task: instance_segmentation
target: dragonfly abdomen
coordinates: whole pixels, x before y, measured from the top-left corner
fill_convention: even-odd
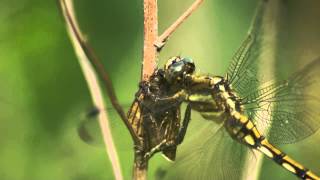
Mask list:
[[[225,123],[225,127],[231,136],[233,138],[239,142],[246,145],[250,147],[258,150],[278,164],[284,168],[297,176],[302,179],[316,180],[320,180],[320,177],[316,176],[314,173],[307,169],[299,163],[295,161],[278,149],[268,142],[266,138],[263,136],[261,134],[250,119],[243,115],[239,112],[233,111],[228,119]]]
[[[302,179],[313,180],[319,180],[320,178],[312,172],[300,164],[278,149],[268,142],[267,139],[263,139],[259,144],[259,146],[255,149],[257,149],[271,159],[284,168],[291,172],[297,176]]]
[[[309,170],[307,169],[299,163],[292,159],[280,150],[269,143],[265,137],[260,134],[260,133],[251,120],[246,117],[247,116],[242,115],[238,112],[234,112],[230,119],[225,122],[225,126],[231,137],[241,143],[258,150],[278,164],[298,177],[302,179],[315,180],[320,180],[320,177],[319,177]]]
[[[233,112],[229,118],[225,121],[225,127],[228,132],[231,136],[233,138],[241,143],[242,143],[252,148],[257,148],[262,139],[264,139],[264,138],[257,129],[251,120],[250,120],[245,116],[238,112]]]
[[[225,122],[225,127],[230,135],[231,135],[231,137],[244,144],[252,148],[254,148],[258,147],[259,142],[264,138],[260,133],[251,120],[240,111],[242,109],[239,104],[237,100],[236,101],[237,97],[232,93],[223,89],[221,96],[222,99],[225,103],[226,112],[229,116]]]

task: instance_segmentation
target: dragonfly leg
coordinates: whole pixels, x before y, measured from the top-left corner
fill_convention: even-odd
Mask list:
[[[187,92],[184,90],[183,89],[170,96],[166,96],[164,97],[158,94],[158,91],[160,90],[154,90],[154,88],[152,84],[150,82],[142,81],[139,85],[140,89],[140,93],[136,93],[138,94],[136,96],[140,94],[142,92],[145,96],[149,98],[156,103],[160,103],[159,105],[163,104],[170,103],[177,101],[181,102],[187,99]]]
[[[181,144],[183,142],[188,126],[191,119],[191,104],[188,104],[186,109],[185,111],[184,120],[183,120],[181,128],[180,127],[179,132],[176,138],[176,145]]]
[[[173,95],[172,96],[164,97],[158,97],[154,99],[156,103],[162,104],[166,105],[164,104],[173,103],[180,103],[185,100],[187,99],[187,92],[186,94],[185,90],[181,90],[179,91]]]
[[[175,140],[174,141],[170,141],[164,140],[145,154],[145,157],[148,158],[152,157],[155,153],[174,147],[180,144],[181,144],[184,139],[188,125],[191,119],[191,106],[192,105],[188,104],[186,109],[183,122],[181,128],[180,128],[177,136]]]
[[[167,140],[165,138],[163,141],[149,151],[150,152],[145,153],[145,158],[151,158],[154,154],[163,150],[164,148],[165,147],[166,147]]]

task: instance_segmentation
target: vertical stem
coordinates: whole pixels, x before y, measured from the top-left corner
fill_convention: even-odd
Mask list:
[[[157,49],[154,44],[158,37],[158,19],[157,0],[144,0],[144,45],[143,54],[142,71],[141,80],[148,81],[150,77],[154,71],[156,67]],[[133,178],[135,180],[143,180],[147,179],[148,159],[144,158],[144,153],[135,149],[134,157]]]
[[[148,80],[148,79],[153,72],[156,67],[157,52],[157,48],[154,45],[158,37],[158,17],[157,12],[158,14],[157,5],[157,0],[144,0],[144,45],[143,54],[142,75],[142,80]]]
[[[135,150],[134,159],[133,175],[133,179],[136,180],[146,180],[147,178],[148,161],[149,160],[144,157],[144,153],[143,153],[136,151]]]

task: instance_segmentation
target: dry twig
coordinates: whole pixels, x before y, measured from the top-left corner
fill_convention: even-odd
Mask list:
[[[165,44],[171,34],[187,19],[200,5],[203,1],[204,0],[196,0],[179,18],[168,28],[164,31],[162,35],[158,37],[157,41],[155,42],[155,46],[159,49],[161,49]]]
[[[59,2],[64,18],[66,22],[68,32],[74,47],[77,56],[87,83],[89,89],[91,94],[92,100],[94,103],[94,105],[100,109],[105,109],[105,106],[101,89],[99,85],[97,75],[96,77],[95,71],[90,62],[90,54],[88,57],[88,51],[90,51],[87,46],[82,35],[81,36],[80,30],[76,21],[74,13],[73,8],[72,0],[67,1],[65,0],[60,0]],[[111,162],[115,179],[119,180],[123,180],[120,164],[118,158],[117,152],[113,141],[108,119],[106,111],[102,111],[99,115],[99,122],[106,149],[108,155]]]
[[[135,143],[139,143],[139,141],[134,131],[129,122],[123,109],[120,105],[115,92],[113,88],[113,86],[108,74],[105,70],[103,65],[101,61],[90,46],[83,37],[79,28],[78,27],[76,19],[74,17],[73,13],[70,12],[66,3],[66,0],[59,0],[62,8],[65,19],[74,37],[77,42],[90,63],[94,66],[95,70],[101,78],[102,79],[113,107],[114,107],[129,131],[133,140]],[[72,0],[67,1],[72,3]]]

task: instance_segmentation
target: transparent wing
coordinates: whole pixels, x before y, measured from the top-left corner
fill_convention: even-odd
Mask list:
[[[230,180],[234,179],[238,179],[242,169],[241,168],[246,156],[247,151],[245,146],[235,141],[229,136],[222,125],[218,126],[212,122],[201,122],[208,126],[197,130],[198,134],[191,139],[189,143],[182,144],[179,148],[178,156],[175,163],[164,172],[162,171],[162,176],[166,177],[163,179],[176,179],[213,180],[221,180],[226,179]]]
[[[101,111],[107,111],[108,116],[110,120],[109,121],[110,124],[112,129],[117,128],[119,125],[119,118],[117,113],[115,109],[113,108],[108,108],[104,110],[101,110],[95,107],[92,107],[87,110],[85,110],[82,112],[76,114],[81,114],[80,116],[78,115],[79,123],[77,127],[77,131],[78,135],[82,141],[90,145],[96,146],[103,147],[104,145],[103,139],[101,133],[101,129],[100,129],[98,116]],[[121,105],[126,111],[130,107],[129,103],[126,103]]]
[[[245,106],[249,116],[254,120],[258,128],[266,127],[272,124],[268,139],[273,143],[292,143],[303,139],[315,133],[320,128],[320,97],[319,93],[320,87],[320,58],[318,58],[293,75],[292,77],[285,81],[277,82],[269,82],[262,86],[262,88],[252,93],[243,99],[242,102]]]
[[[81,139],[82,140],[88,144],[97,145],[103,145],[103,142],[101,134],[99,130],[99,125],[97,117],[100,112],[100,110],[94,107],[92,110],[90,110],[80,122],[77,128],[77,130],[78,134]]]
[[[240,47],[237,51],[233,57],[230,65],[228,69],[226,78],[236,91],[241,95],[246,95],[249,90],[254,89],[261,83],[259,79],[263,79],[258,76],[258,67],[260,56],[264,56],[269,52],[265,50],[269,48],[266,48],[267,44],[264,37],[262,31],[262,23],[265,10],[267,5],[266,1],[261,0],[259,5],[255,16],[253,20],[247,36]]]
[[[98,116],[101,111],[107,111],[108,116],[109,116],[111,127],[113,129],[118,127],[119,126],[119,122],[118,120],[119,118],[115,109],[110,106],[107,106],[111,108],[104,109],[106,110],[101,110],[95,107],[92,107],[88,110],[81,113],[81,117],[79,117],[80,121],[77,128],[77,132],[81,140],[90,145],[99,146],[103,147],[104,144],[103,141],[99,124],[99,121]],[[133,127],[136,131],[139,131],[139,127],[135,127],[139,125],[139,121],[138,123],[137,119],[131,119],[136,116],[137,110],[138,109],[129,109],[132,107],[131,103],[122,103],[121,105],[124,109],[128,111],[130,110],[128,118]],[[173,102],[171,105],[167,105],[162,107],[157,107],[157,109],[152,110],[153,112],[164,111],[173,107],[177,105]],[[132,123],[131,120],[135,120]],[[143,115],[140,116],[143,118]],[[150,107],[146,107],[144,108],[148,108]]]

